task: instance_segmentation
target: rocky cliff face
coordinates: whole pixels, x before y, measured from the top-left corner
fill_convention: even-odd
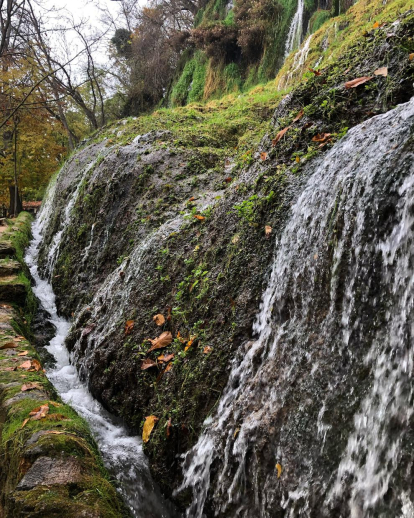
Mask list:
[[[292,92],[276,109],[269,134],[247,159],[233,161],[226,153],[244,137],[217,124],[210,129],[216,138],[193,130],[193,145],[184,144],[179,128],[161,131],[154,116],[154,130],[138,135],[139,121],[130,120],[105,130],[68,160],[48,193],[49,214],[41,255],[44,274],[51,277],[61,312],[74,318],[67,344],[80,371],[95,396],[136,431],[141,431],[144,416],[155,415],[159,419],[146,448],[157,481],[169,497],[182,481],[180,456],[198,441],[205,417],[225,410],[230,406],[228,375],[238,401],[214,433],[207,432],[206,446],[217,450],[206,472],[200,472],[200,442],[186,460],[185,488],[175,498],[179,506],[187,507],[195,494],[206,515],[233,516],[240,507],[246,517],[257,511],[266,516],[285,516],[284,507],[315,516],[352,435],[353,417],[369,392],[375,370],[363,362],[373,343],[370,324],[379,329],[374,306],[349,320],[351,326],[359,324],[363,338],[353,331],[348,348],[336,348],[333,337],[345,326],[338,315],[346,297],[375,299],[375,284],[369,294],[358,288],[381,273],[365,270],[349,296],[347,271],[352,259],[352,221],[358,221],[358,211],[346,203],[346,187],[339,188],[332,177],[331,199],[319,198],[318,205],[330,207],[320,250],[313,251],[311,243],[303,243],[304,261],[319,261],[303,271],[297,262],[286,275],[283,302],[275,302],[276,321],[272,321],[272,303],[264,320],[273,333],[306,310],[310,321],[302,322],[300,335],[289,331],[282,348],[267,360],[272,349],[266,341],[256,350],[258,328],[253,325],[275,261],[285,261],[276,252],[299,237],[304,227],[320,216],[312,205],[304,222],[292,226],[292,210],[311,177],[315,177],[314,193],[325,180],[323,169],[335,163],[338,177],[357,149],[361,157],[354,169],[375,161],[370,178],[379,178],[378,192],[371,196],[364,239],[385,240],[398,221],[399,190],[410,171],[412,106],[359,128],[341,141],[348,129],[409,100],[413,93],[414,66],[408,57],[413,33],[413,13],[407,13],[396,22],[365,35],[336,62]],[[287,396],[260,417],[260,427],[248,426],[247,417],[270,405],[273,386]],[[382,158],[378,163],[371,137],[393,124],[405,132],[387,132],[378,150]],[[164,349],[149,351],[150,341],[163,332],[171,332],[173,340]],[[341,494],[333,505],[340,516],[346,516],[348,496]],[[251,376],[236,377],[233,370],[248,357]],[[302,475],[319,488],[310,497],[298,483]],[[361,76],[372,77],[363,86],[347,89],[344,82]],[[328,335],[321,332],[332,303],[335,312]],[[401,508],[401,498],[387,492],[392,513]],[[205,115],[202,106],[190,113],[194,122]],[[370,153],[365,156],[364,130],[369,133]],[[337,395],[322,408],[322,396],[333,392]],[[255,494],[247,479],[270,495]],[[166,321],[159,327],[152,318],[161,313]],[[254,472],[243,478],[244,466],[250,462]],[[352,480],[361,472],[344,469]],[[362,198],[367,187],[361,184],[356,195]],[[160,355],[175,355],[167,362],[157,360]],[[373,73],[386,65],[388,76]],[[354,493],[357,514],[360,494]],[[339,242],[344,255],[337,261]],[[336,292],[329,290],[335,276]],[[399,487],[409,492],[406,480]],[[192,517],[203,511],[193,507]],[[350,481],[345,492],[353,493]],[[388,170],[394,183],[387,183]],[[178,121],[183,112],[173,112]],[[222,495],[231,493],[229,503]],[[188,480],[192,473],[196,487]]]

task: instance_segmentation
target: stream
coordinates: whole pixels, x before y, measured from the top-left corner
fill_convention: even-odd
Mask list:
[[[144,518],[168,518],[173,515],[170,506],[163,499],[158,489],[152,480],[146,458],[143,452],[141,438],[130,435],[126,429],[120,424],[92,397],[85,384],[81,382],[75,367],[71,363],[70,356],[64,344],[68,332],[71,326],[69,321],[58,315],[53,289],[49,281],[41,278],[38,271],[38,248],[42,239],[42,227],[48,216],[48,205],[47,203],[32,227],[33,239],[26,253],[25,260],[30,270],[34,283],[33,290],[42,307],[49,315],[48,319],[55,329],[55,335],[46,348],[55,359],[55,365],[47,372],[47,376],[53,384],[64,402],[70,404],[88,423],[102,455],[105,465],[110,473],[116,480],[119,491],[134,517]]]

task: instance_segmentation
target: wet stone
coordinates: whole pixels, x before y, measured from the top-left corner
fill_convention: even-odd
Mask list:
[[[80,482],[82,478],[81,471],[81,467],[78,461],[73,458],[54,459],[49,457],[39,457],[34,463],[19,483],[16,489],[21,491],[30,490],[38,486],[55,485],[61,485],[72,484]]]
[[[6,400],[4,404],[6,407],[25,399],[31,399],[35,401],[42,401],[46,399],[47,399],[47,395],[43,392],[39,390],[33,390],[29,392],[22,392],[17,394],[11,398]]]
[[[2,241],[1,243],[0,241],[0,258],[4,258],[15,255],[16,251],[12,244],[11,243],[6,241]]]
[[[21,269],[20,263],[16,261],[12,260],[8,261],[0,261],[0,278],[9,276],[14,275],[16,275]]]
[[[22,283],[16,283],[14,284],[8,284],[0,285],[0,300],[2,301],[15,303],[20,305],[24,304],[26,297],[26,286]]]

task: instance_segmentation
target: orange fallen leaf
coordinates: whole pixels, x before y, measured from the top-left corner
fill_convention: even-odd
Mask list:
[[[18,353],[17,357],[18,356],[26,356],[28,353],[28,351],[25,351]]]
[[[62,405],[56,402],[50,401],[49,400],[49,404],[55,407],[61,407]]]
[[[290,126],[287,127],[280,131],[279,132],[273,140],[272,138],[272,145],[275,146],[286,133],[290,128]]]
[[[203,354],[209,354],[212,350],[213,349],[209,346],[205,346],[203,350]]]
[[[309,67],[308,69],[313,73],[314,73],[315,76],[321,76],[321,72],[320,72],[317,70],[313,69]]]
[[[142,360],[141,366],[141,370],[146,370],[153,367],[157,367],[157,363],[152,360],[147,358],[147,359]]]
[[[195,200],[195,197],[190,197],[192,198],[189,198],[188,202],[191,202]]]
[[[267,152],[261,152],[260,155],[260,159],[263,161],[267,160],[268,155]]]
[[[29,415],[31,420],[39,420],[43,418],[48,414],[49,410],[49,406],[47,405],[43,405],[30,412]]]
[[[175,355],[173,354],[169,354],[167,355],[162,355],[157,358],[158,361],[161,362],[166,363],[173,359]]]
[[[277,478],[280,478],[281,475],[283,470],[282,466],[281,466],[278,462],[275,467],[276,467],[277,471]]]
[[[410,53],[409,56],[409,60],[412,61],[414,60],[414,53]]]
[[[153,340],[148,338],[147,341],[150,341],[152,345],[150,349],[146,352],[150,352],[153,350],[163,348],[168,346],[172,341],[172,336],[171,332],[167,331],[168,332],[164,332],[158,337]]]
[[[128,320],[125,325],[125,333],[124,331],[125,336],[129,335],[131,334],[134,327],[134,320]]]
[[[197,335],[193,335],[195,336],[190,336],[190,338],[187,342],[186,346],[184,350],[186,351],[190,348],[194,341],[197,337]]]
[[[331,139],[331,136],[333,136],[329,133],[321,133],[323,134],[318,134],[313,137],[312,140],[314,142],[326,142]]]
[[[171,434],[172,424],[171,418],[170,417],[167,423],[166,432],[166,436],[169,437],[170,437]]]
[[[165,319],[163,315],[162,314],[158,314],[154,316],[153,319],[156,325],[159,326],[163,325],[165,323]]]
[[[41,365],[39,361],[35,359],[31,360],[31,366],[30,370],[36,371],[37,372],[42,369]]]
[[[297,155],[295,159],[296,163],[299,163],[300,161],[300,157]]]
[[[195,218],[201,221],[205,220],[205,217],[200,215],[194,215],[194,219]]]
[[[144,427],[143,425],[142,439],[144,443],[147,443],[148,441],[155,424],[159,419],[155,416],[154,415],[150,415],[145,418]]]
[[[387,77],[388,75],[388,68],[386,67],[380,67],[382,68],[378,68],[374,73],[374,75],[379,76]]]
[[[379,28],[380,24],[377,22],[376,21],[373,25],[373,27],[374,29]]]
[[[40,385],[36,382],[30,382],[26,384],[25,384],[21,387],[21,391],[23,392],[36,389],[42,389],[42,386]]]
[[[25,428],[24,427],[30,419],[28,418],[26,418],[23,422],[21,428]]]
[[[272,231],[272,227],[268,225],[266,225],[265,228],[265,235],[268,236],[270,235]]]
[[[18,346],[18,344],[12,342],[8,342],[0,346],[0,350],[11,349],[17,348]]]
[[[172,362],[168,363],[168,364],[164,370],[165,373],[170,371],[171,370],[173,366]]]
[[[57,421],[67,420],[70,419],[66,416],[62,414],[54,413],[55,414],[50,414],[46,417],[48,417],[48,420]]]
[[[369,76],[362,76],[364,77],[357,78],[353,80],[349,81],[345,83],[345,87],[348,89],[352,88],[356,88],[356,87],[365,83],[373,78],[372,76],[368,77]]]
[[[29,360],[25,362],[23,362],[20,366],[19,364],[18,368],[21,369],[27,370],[31,368],[31,361]]]
[[[232,181],[232,177],[228,177],[224,179],[224,182],[229,183]]]

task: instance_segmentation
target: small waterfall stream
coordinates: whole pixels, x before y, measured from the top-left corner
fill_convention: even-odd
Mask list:
[[[304,0],[298,0],[297,9],[291,22],[287,37],[285,48],[285,59],[292,51],[300,46],[302,39],[303,25],[304,5]]]
[[[53,190],[47,194],[46,202],[32,228],[33,239],[27,251],[25,259],[35,284],[33,290],[43,309],[48,313],[50,322],[56,329],[55,335],[46,348],[56,359],[55,366],[47,371],[47,375],[57,390],[63,401],[69,404],[88,422],[103,457],[105,465],[118,482],[120,492],[131,511],[132,515],[139,518],[169,518],[173,513],[152,481],[140,438],[130,436],[125,428],[116,422],[91,395],[85,385],[79,378],[76,368],[71,364],[71,360],[64,343],[72,323],[58,315],[55,300],[55,296],[50,281],[40,278],[37,262],[39,245],[42,239],[42,228],[50,217],[53,204]],[[65,230],[70,219],[70,211],[73,207],[78,193],[78,188],[69,202],[65,212],[66,220],[52,246],[53,253],[49,255],[51,269],[57,252],[62,234]]]
[[[196,444],[184,457],[184,479],[179,491],[190,488],[194,494],[187,517],[201,518],[212,503],[216,516],[261,517],[333,516],[359,518],[414,516],[406,510],[413,509],[412,495],[403,490],[405,477],[410,488],[410,460],[404,461],[402,445],[410,428],[414,410],[412,379],[414,364],[413,330],[414,302],[413,250],[414,240],[414,175],[412,135],[414,124],[414,100],[354,128],[319,161],[310,164],[301,193],[292,207],[289,220],[275,247],[275,254],[270,276],[254,326],[255,340],[241,346],[232,365],[228,383],[215,414],[206,420],[204,432]],[[318,515],[310,514],[318,501]],[[352,420],[354,428],[344,435]],[[400,482],[393,488],[397,476]]]

